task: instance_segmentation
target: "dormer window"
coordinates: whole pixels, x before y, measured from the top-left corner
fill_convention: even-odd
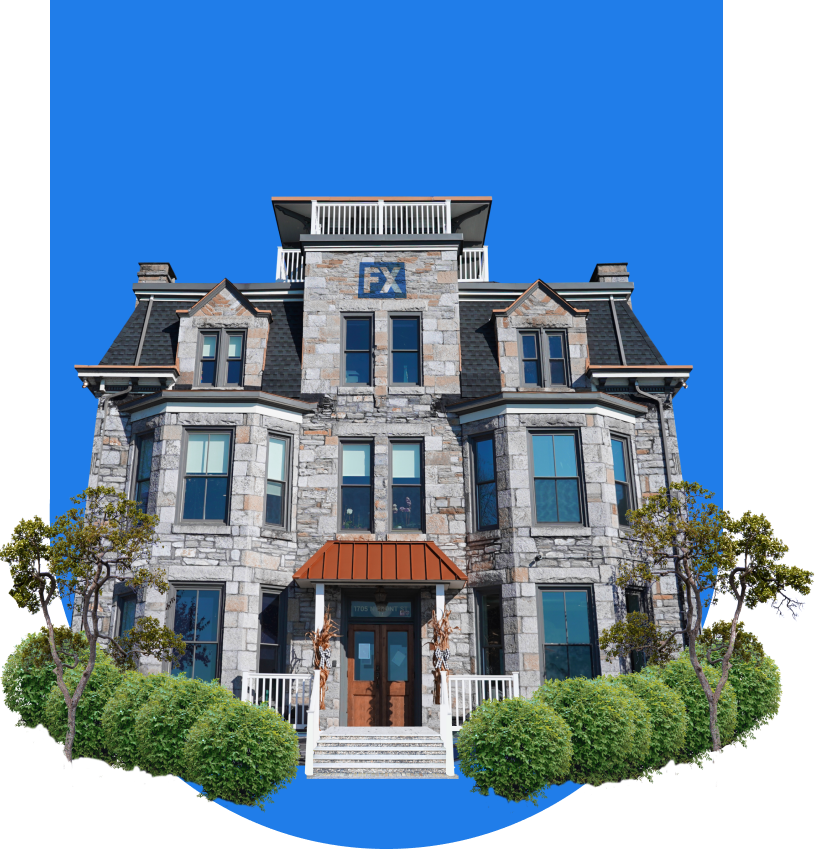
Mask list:
[[[200,332],[198,364],[198,385],[202,387],[228,386],[237,387],[242,385],[245,342],[244,331],[222,330],[208,330]]]
[[[541,388],[545,386],[569,386],[568,376],[565,333],[560,331],[544,332],[534,331],[521,331],[519,335],[519,354],[521,378],[521,385],[526,388]]]

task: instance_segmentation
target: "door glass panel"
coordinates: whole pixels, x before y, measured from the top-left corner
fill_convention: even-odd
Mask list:
[[[387,635],[388,651],[388,681],[408,681],[408,655],[407,632],[389,631]]]
[[[355,635],[355,642],[354,657],[355,661],[354,670],[354,680],[361,681],[374,681],[374,665],[375,661],[374,652],[374,632],[361,632],[357,631]]]

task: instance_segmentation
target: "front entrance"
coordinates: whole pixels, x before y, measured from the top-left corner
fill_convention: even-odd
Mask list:
[[[360,727],[409,726],[413,725],[413,624],[387,624],[350,624],[348,632],[348,696],[347,725]]]

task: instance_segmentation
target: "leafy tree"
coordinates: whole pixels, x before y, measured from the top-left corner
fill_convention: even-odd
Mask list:
[[[163,571],[149,565],[150,546],[155,540],[156,517],[144,513],[139,503],[110,487],[87,488],[71,501],[76,505],[49,525],[38,517],[20,522],[13,532],[11,541],[0,549],[0,559],[9,564],[13,582],[11,593],[19,607],[44,615],[55,678],[67,708],[67,729],[64,748],[66,759],[71,760],[76,727],[77,706],[95,666],[100,640],[111,643],[113,656],[118,665],[128,668],[142,654],[154,654],[167,659],[174,648],[183,651],[183,643],[168,629],[147,623],[131,630],[124,640],[113,640],[101,631],[100,595],[105,587],[121,579],[137,591],[152,587],[163,593],[169,589]],[[87,640],[87,653],[79,653],[72,642],[60,637],[52,621],[49,608],[51,603],[71,597]],[[78,681],[70,688],[66,679],[67,670],[82,669]]]
[[[628,512],[633,556],[621,564],[616,579],[618,586],[650,584],[662,578],[674,577],[684,601],[685,620],[674,629],[643,628],[640,614],[628,614],[625,621],[604,632],[601,638],[607,656],[624,656],[633,651],[645,651],[651,663],[664,664],[678,635],[685,638],[690,662],[707,698],[713,751],[722,749],[722,737],[717,720],[719,700],[726,685],[739,632],[739,620],[745,606],[750,609],[768,601],[778,612],[789,611],[795,616],[801,603],[793,594],[808,595],[813,573],[781,562],[789,548],[776,538],[767,517],[747,512],[737,519],[711,501],[713,494],[696,483],[682,482],[661,489],[637,510]],[[702,598],[707,591],[714,591],[713,603],[725,595],[734,598],[737,607],[730,621],[700,640],[706,603]],[[714,668],[719,667],[718,680],[711,681],[698,656],[701,649],[705,661],[709,655]]]

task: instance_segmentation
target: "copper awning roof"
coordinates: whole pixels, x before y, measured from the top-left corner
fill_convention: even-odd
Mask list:
[[[432,542],[406,542],[348,541],[337,540],[327,542],[292,576],[299,586],[308,586],[316,582],[375,582],[446,583],[461,587],[466,581],[466,575]]]

